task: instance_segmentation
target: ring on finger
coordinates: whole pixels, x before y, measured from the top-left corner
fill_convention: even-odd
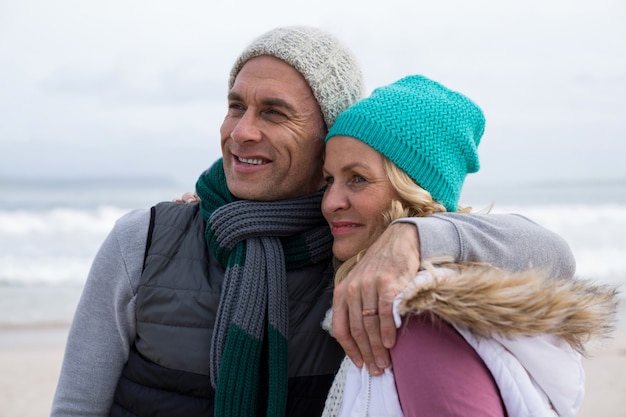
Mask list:
[[[376,316],[378,315],[378,309],[374,308],[370,309],[363,309],[362,311],[362,315],[363,317]]]

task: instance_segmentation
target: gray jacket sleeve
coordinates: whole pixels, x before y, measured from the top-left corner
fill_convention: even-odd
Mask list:
[[[522,216],[513,214],[478,214],[441,213],[423,217],[405,218],[395,221],[414,223],[418,230],[421,259],[425,259],[450,256],[456,261],[486,262],[510,271],[520,271],[530,269],[539,269],[547,271],[553,277],[572,277],[575,272],[575,260],[567,243],[559,236]]]
[[[51,416],[108,416],[117,384],[135,337],[135,296],[143,264],[150,214],[149,210],[133,211],[119,219],[99,250],[92,265],[69,332],[62,368],[52,407]]]

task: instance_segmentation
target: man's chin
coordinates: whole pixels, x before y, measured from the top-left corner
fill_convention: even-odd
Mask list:
[[[237,179],[227,175],[227,185],[230,193],[238,199],[246,200],[265,201],[276,201],[296,198],[313,193],[316,191],[296,185],[269,179],[261,179],[259,175],[248,177],[247,180]]]
[[[242,200],[269,201],[278,199],[267,190],[265,186],[266,183],[257,181],[253,182],[247,181],[239,181],[233,180],[229,181],[227,178],[227,185],[230,192],[235,198]]]
[[[230,192],[235,198],[243,200],[261,200],[260,195],[259,188],[250,189],[250,187],[242,187],[232,186],[228,186]]]

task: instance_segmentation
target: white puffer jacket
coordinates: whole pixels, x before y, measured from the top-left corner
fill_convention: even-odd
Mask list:
[[[459,266],[453,265],[420,271],[411,284],[394,302],[394,317],[399,328],[402,316],[431,312],[453,325],[479,355],[494,377],[509,417],[574,417],[581,407],[584,395],[585,377],[581,362],[585,342],[591,337],[607,335],[612,329],[617,303],[616,290],[605,286],[596,286],[587,281],[572,279],[553,279],[532,271],[514,274],[486,266]],[[323,416],[403,416],[396,390],[392,369],[387,369],[382,376],[373,377],[364,369],[358,368],[346,357],[330,390]],[[325,321],[326,329],[330,324],[330,314]]]

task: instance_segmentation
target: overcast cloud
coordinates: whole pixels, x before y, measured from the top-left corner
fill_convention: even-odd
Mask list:
[[[245,45],[259,34],[278,25],[309,24],[329,30],[353,48],[364,69],[368,90],[411,73],[421,73],[469,96],[484,109],[488,127],[480,147],[482,168],[475,181],[578,180],[626,180],[626,3],[622,0],[534,0],[519,2],[449,0],[437,1],[351,1],[323,0],[315,2],[278,1],[258,2],[250,0],[232,2],[121,0],[95,1],[73,0],[0,0],[0,178],[155,176],[172,178],[192,186],[198,173],[219,156],[218,129],[226,109],[226,83],[231,64]]]

